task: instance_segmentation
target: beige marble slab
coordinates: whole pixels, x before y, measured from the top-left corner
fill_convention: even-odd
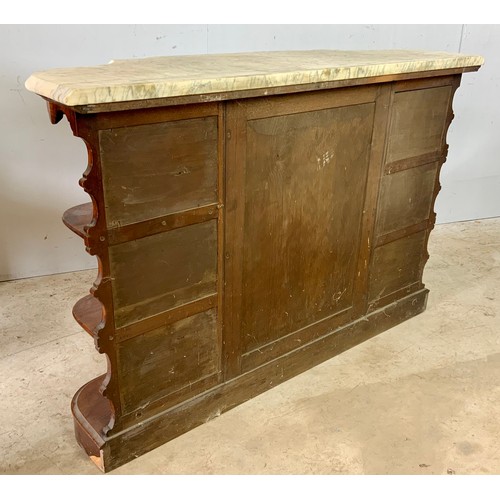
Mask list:
[[[292,85],[315,83],[455,68],[464,68],[483,64],[483,57],[440,52],[406,51],[397,50],[379,51],[346,51],[314,50],[316,51],[263,52],[207,55],[154,57],[141,59],[119,60],[101,66],[57,69],[34,73],[26,82],[26,89],[62,104],[72,106],[226,92]]]

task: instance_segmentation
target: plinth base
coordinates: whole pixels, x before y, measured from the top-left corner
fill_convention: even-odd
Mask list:
[[[108,401],[98,392],[104,376],[99,377],[84,385],[75,395],[72,402],[76,436],[78,442],[97,466],[106,473],[196,427],[216,417],[234,407],[318,364],[424,311],[426,306],[428,290],[424,289],[398,300],[322,337],[238,377],[209,390],[191,399],[167,409],[116,434],[105,437],[101,429],[110,421],[111,409]]]

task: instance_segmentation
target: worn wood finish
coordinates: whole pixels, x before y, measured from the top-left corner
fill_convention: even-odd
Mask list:
[[[408,169],[389,175],[384,176],[381,181],[376,232],[380,236],[412,226],[429,218],[433,197],[433,189],[435,184],[438,167],[438,163],[432,163],[416,168]]]
[[[146,318],[140,321],[132,323],[116,329],[117,342],[121,342],[153,330],[157,328],[166,326],[191,316],[216,307],[218,300],[218,294],[211,294],[164,311],[158,314]]]
[[[343,142],[334,135],[339,130],[346,136],[353,131],[348,125],[350,106],[366,106],[360,111],[353,111],[357,126],[368,116],[370,121],[360,134],[365,133],[363,151],[353,153],[368,160],[378,87],[368,86],[356,90],[344,89],[334,92],[321,92],[270,99],[265,98],[231,103],[227,105],[226,198],[226,247],[224,329],[232,334],[224,335],[224,354],[226,379],[236,376],[243,369],[251,369],[272,352],[277,353],[298,347],[297,341],[307,341],[317,335],[317,327],[306,329],[307,325],[341,312],[344,307],[340,302],[348,300],[351,283],[328,294],[334,285],[333,276],[341,267],[340,263],[323,285],[319,275],[313,276],[308,271],[317,270],[333,255],[333,249],[337,244],[341,254],[348,255],[347,247],[332,241],[340,232],[341,218],[337,217],[334,227],[324,236],[318,231],[316,239],[322,246],[306,257],[302,248],[315,248],[303,231],[317,215],[315,211],[319,205],[326,228],[335,211],[320,199],[325,195],[332,204],[335,197],[328,189],[348,189],[352,184],[363,198],[368,168],[361,172],[361,185],[353,181],[347,186],[349,175],[345,169],[350,160],[345,156],[339,163],[328,154],[329,140],[333,149]],[[261,144],[254,140],[256,127],[269,128],[261,136],[270,140]],[[288,269],[292,272],[287,292],[278,281]],[[263,269],[251,269],[253,257],[267,263]],[[255,345],[248,344],[255,331],[262,337]],[[273,309],[272,300],[281,309],[270,317],[265,314]],[[341,182],[327,181],[333,169]],[[343,280],[348,281],[355,271],[346,269]],[[282,338],[281,345],[270,346],[268,342]],[[263,251],[252,248],[253,242],[264,245]],[[349,317],[344,314],[332,319],[334,323]],[[319,196],[315,191],[326,180],[325,187]],[[342,195],[336,197],[340,207],[346,202]],[[303,307],[308,300],[315,312]],[[288,262],[282,259],[283,248],[288,255]],[[354,254],[350,265],[358,265]],[[249,308],[248,297],[256,299]],[[309,316],[299,321],[305,310]],[[329,119],[336,119],[335,125],[330,126]],[[281,330],[275,330],[281,317]],[[348,206],[343,217],[349,218]],[[335,118],[335,108],[342,108]],[[268,326],[266,319],[277,324]],[[287,120],[292,122],[287,133]],[[295,246],[288,248],[287,239]],[[362,211],[358,203],[358,219]],[[323,136],[318,141],[314,133]],[[275,338],[266,338],[266,332]],[[293,145],[293,151],[285,151]],[[308,261],[309,269],[303,267]],[[309,153],[303,151],[304,144]],[[244,201],[250,195],[250,201]]]
[[[109,229],[108,234],[108,240],[110,245],[131,241],[174,229],[181,228],[189,225],[196,224],[218,218],[218,205],[214,203],[169,214],[120,227]]]
[[[176,121],[116,128],[100,131],[99,135],[102,160],[104,194],[108,217],[108,228],[113,228],[216,202],[217,196],[217,117],[204,117]]]
[[[428,258],[427,247],[428,238],[435,221],[435,214],[432,210],[439,188],[439,171],[447,155],[446,133],[453,117],[451,105],[453,96],[460,82],[460,76],[398,82],[394,84],[388,121],[389,130],[386,149],[384,173],[380,181],[379,195],[375,231],[375,248],[371,255],[369,298],[368,310],[372,311],[417,290],[423,289],[422,278],[423,269]]]
[[[117,357],[115,345],[115,327],[113,313],[112,286],[112,277],[110,272],[106,217],[101,171],[98,131],[95,126],[95,116],[82,116],[71,110],[63,109],[75,136],[82,138],[86,145],[88,153],[88,165],[80,180],[80,185],[92,199],[92,221],[84,227],[84,238],[86,249],[90,254],[96,256],[98,265],[98,274],[90,290],[91,300],[80,301],[80,305],[87,306],[83,308],[77,306],[74,312],[81,321],[82,326],[92,334],[97,350],[107,356],[107,372],[79,392],[73,401],[72,409],[75,419],[75,431],[80,444],[87,450],[92,448],[91,441],[99,447],[103,445],[103,439],[112,429],[116,432],[120,430],[122,424],[121,419],[120,389],[118,384]],[[98,311],[101,311],[101,321],[95,321],[99,318]],[[85,419],[78,417],[83,415],[89,415]],[[81,401],[82,408],[76,401]],[[90,391],[98,393],[90,395]],[[100,401],[104,397],[104,404]]]
[[[157,447],[159,442],[168,441],[199,425],[203,424],[245,401],[266,391],[308,369],[422,312],[425,308],[427,297],[427,290],[423,290],[415,294],[411,294],[340,329],[335,330],[324,336],[255,369],[188,400],[184,404],[175,406],[157,414],[156,418],[131,427],[129,432],[123,433],[107,438],[105,443],[99,450],[103,457],[103,461],[93,460],[104,470],[111,470],[133,459],[139,450],[144,453]]]
[[[210,376],[217,373],[219,364],[217,346],[216,312],[209,310],[156,329],[119,344],[119,362],[122,367],[120,379],[121,386],[122,406],[125,413],[138,410],[143,411],[152,403]]]
[[[404,227],[398,230],[383,234],[379,234],[374,241],[374,246],[378,247],[413,234],[429,229],[433,229],[433,218],[430,218],[419,223],[409,226]]]
[[[170,231],[116,245],[110,247],[110,263],[113,280],[113,301],[117,328],[142,320],[191,301],[216,292],[217,238],[216,220],[190,225]]]
[[[102,448],[105,443],[105,429],[107,425],[112,418],[112,409],[108,399],[101,394],[100,388],[105,381],[105,374],[90,381],[77,391],[72,400],[71,407],[74,419],[75,434],[79,443],[92,459],[97,466],[103,469],[104,465],[102,459]]]
[[[423,268],[424,245],[426,240],[426,231],[417,233],[376,248],[373,253],[373,260],[370,271],[370,279],[369,300],[372,301],[389,294],[420,280],[421,275]]]
[[[230,326],[239,340],[238,357],[282,339],[307,326],[352,307],[360,239],[361,216],[368,172],[375,106],[375,89],[369,88],[359,93],[349,91],[311,95],[306,98],[284,97],[272,101],[260,100],[232,104],[245,108],[245,113],[239,116],[246,124],[235,124],[228,119],[228,128],[245,128],[245,140],[239,144],[246,148],[246,163],[228,161],[227,168],[244,179],[242,192],[228,182],[227,189],[235,198],[229,203],[242,213],[237,215],[238,224],[234,231],[242,231],[234,238],[245,243],[241,248],[241,264],[234,273],[226,272],[226,296],[241,294],[241,313],[238,324]],[[241,151],[235,151],[230,158],[241,159]],[[297,338],[288,347],[294,349],[301,340]],[[345,192],[352,192],[352,197],[344,197]],[[345,148],[348,141],[353,147]]]
[[[464,68],[449,70],[218,94],[69,108],[50,101],[49,110],[53,123],[66,113],[75,135],[86,141],[90,161],[81,183],[93,202],[65,212],[64,223],[83,238],[88,251],[98,258],[99,273],[89,295],[74,305],[75,319],[94,337],[98,350],[107,355],[107,373],[83,386],[72,402],[77,440],[101,470],[109,471],[309,368],[425,310],[427,292],[421,278],[427,256],[427,241],[435,220],[434,201],[439,190],[439,172],[447,154],[446,132],[452,119],[451,102]]]
[[[446,119],[448,112],[447,106],[450,99],[452,89],[450,85],[420,89],[399,91],[395,93],[392,105],[391,116],[386,162],[391,163],[424,155],[437,153],[441,151],[445,129]]]

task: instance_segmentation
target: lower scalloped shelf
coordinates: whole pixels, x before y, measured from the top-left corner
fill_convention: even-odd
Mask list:
[[[98,327],[103,320],[103,308],[100,302],[94,296],[89,294],[78,301],[74,306],[72,312],[75,319],[84,330],[94,337],[97,335]]]
[[[112,417],[112,412],[110,403],[100,392],[101,385],[106,375],[103,375],[92,380],[79,389],[73,398],[71,408],[73,415],[77,440],[97,466],[103,469],[101,450],[105,442],[105,438],[103,430],[109,423]]]
[[[71,230],[79,236],[83,238],[85,237],[85,233],[84,228],[91,224],[93,216],[93,206],[91,202],[75,206],[65,211],[62,217],[63,223]]]

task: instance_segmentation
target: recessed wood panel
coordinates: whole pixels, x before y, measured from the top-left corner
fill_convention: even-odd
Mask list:
[[[421,274],[426,257],[425,246],[427,231],[423,231],[375,248],[370,273],[369,298],[370,302],[385,296],[413,283],[418,282],[421,278]]]
[[[204,223],[192,225],[109,247],[115,317],[115,326],[119,327],[155,315],[182,304],[216,292],[217,229],[215,219]]]
[[[354,285],[360,239],[361,220],[368,168],[375,104],[362,104],[248,121],[244,192],[244,213],[242,269],[241,336],[242,352],[248,352],[352,306]]]
[[[140,407],[143,409],[156,400],[160,399],[217,372],[219,363],[219,353],[216,326],[216,311],[212,309],[154,330],[119,344],[120,382],[122,389],[122,402],[125,414]]]
[[[376,235],[378,236],[407,227],[428,219],[431,209],[438,164],[434,163],[419,167],[403,170],[383,177],[381,181],[377,216]]]
[[[99,135],[100,140],[104,195],[107,213],[107,226],[112,228],[150,219],[174,212],[217,202],[217,116],[206,117],[118,128],[101,131]]]
[[[398,92],[394,95],[392,106],[386,164],[397,161],[440,151],[442,147],[452,88],[451,86],[438,87]]]

